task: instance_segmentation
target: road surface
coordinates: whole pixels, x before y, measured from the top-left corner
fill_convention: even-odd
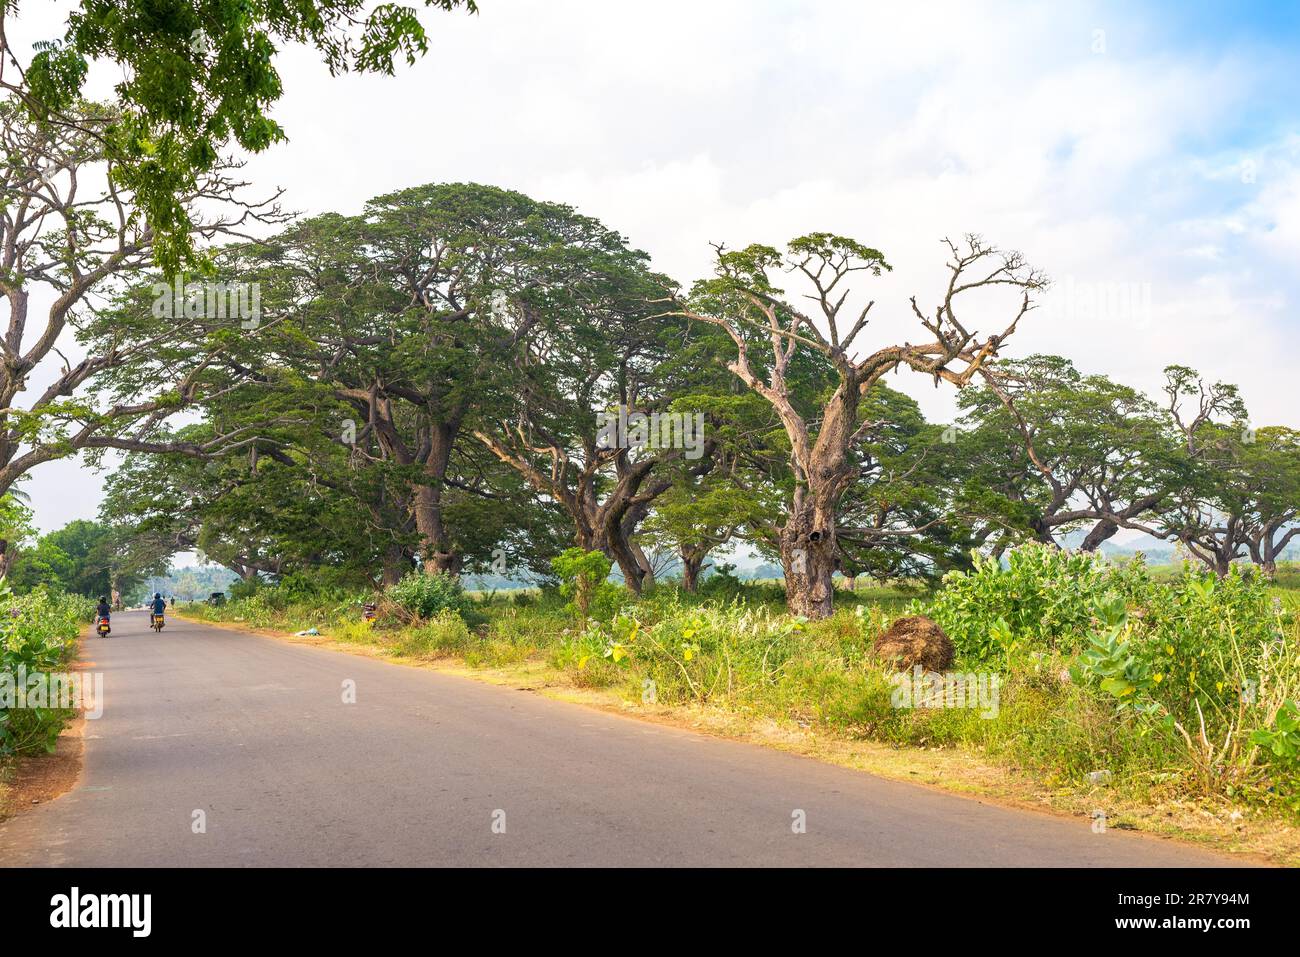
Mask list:
[[[85,770],[74,791],[0,825],[0,864],[29,866],[484,865],[1214,866],[1234,862],[1188,846],[1117,831],[1093,834],[1089,822],[1011,810],[762,748],[651,724],[437,672],[170,619],[161,637],[148,630],[144,612],[117,615],[111,639],[89,639],[84,656],[104,677],[104,715],[86,723]],[[345,682],[355,682],[355,703],[344,703]],[[794,833],[799,811],[807,832]]]

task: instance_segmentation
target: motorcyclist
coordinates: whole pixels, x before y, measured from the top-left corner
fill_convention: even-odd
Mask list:
[[[96,614],[98,619],[110,619],[111,608],[107,597],[101,596],[98,603]]]
[[[155,593],[151,605],[151,623],[157,617],[163,616],[166,608],[166,603],[163,599],[160,593]]]

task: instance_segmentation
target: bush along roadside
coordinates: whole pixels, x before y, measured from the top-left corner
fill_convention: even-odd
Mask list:
[[[936,594],[916,598],[885,588],[845,594],[836,615],[813,623],[786,615],[776,589],[748,585],[696,596],[662,584],[635,600],[605,579],[609,560],[573,549],[555,562],[558,587],[471,597],[450,579],[418,575],[387,590],[374,626],[362,620],[361,605],[374,597],[333,592],[310,601],[286,600],[270,587],[220,608],[189,606],[197,617],[293,631],[313,625],[330,639],[381,645],[396,655],[431,659],[453,657],[475,667],[542,666],[578,687],[615,689],[632,703],[715,707],[749,719],[780,718],[845,739],[976,751],[1029,774],[1053,790],[1089,793],[1101,783],[1136,801],[1191,799],[1300,812],[1300,625],[1258,578],[1236,572],[1221,580],[1191,572],[1159,581],[1138,561],[1120,565],[1029,545],[1000,562],[980,558],[970,572],[950,574]],[[938,677],[875,658],[872,642],[904,614],[927,614],[950,635],[958,655],[950,672]]]
[[[95,604],[88,599],[39,589],[25,596],[15,596],[0,579],[0,760],[31,751],[53,751],[59,734],[75,713],[75,708],[59,707],[63,697],[51,683],[50,676],[65,671],[76,655],[78,639],[83,625],[92,619]]]

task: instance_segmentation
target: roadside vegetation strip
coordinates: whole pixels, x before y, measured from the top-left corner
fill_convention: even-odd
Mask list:
[[[65,675],[77,653],[78,639],[93,615],[94,603],[88,599],[40,589],[16,597],[0,579],[0,761],[18,754],[40,751],[52,752],[62,728],[75,716],[75,709],[60,707],[57,693],[51,699],[52,678]]]
[[[12,812],[14,786],[27,803],[36,803],[61,793],[75,780],[80,758],[80,743],[71,746],[47,767],[20,766],[20,762],[40,759],[55,752],[60,734],[76,716],[77,695],[67,701],[69,670],[77,654],[78,640],[90,622],[95,604],[87,599],[41,589],[16,597],[0,579],[0,821]],[[59,706],[71,702],[73,707]]]
[[[1033,790],[1055,808],[1093,814],[1095,826],[1173,827],[1236,847],[1277,833],[1276,853],[1289,860],[1295,852],[1280,835],[1295,830],[1300,782],[1293,703],[1300,692],[1300,623],[1263,580],[1249,575],[1153,575],[1139,563],[1117,566],[1032,545],[1016,552],[1006,566],[982,561],[972,573],[951,575],[934,595],[884,588],[841,593],[832,617],[812,622],[788,616],[780,589],[719,575],[703,580],[698,596],[661,584],[636,601],[600,579],[583,585],[580,566],[559,564],[573,575],[558,588],[469,599],[439,577],[410,579],[381,598],[375,625],[362,620],[363,595],[323,594],[311,601],[266,586],[223,607],[186,606],[195,618],[289,632],[316,629],[329,642],[377,647],[393,657],[421,660],[457,659],[471,670],[519,677],[623,702],[639,714],[680,708],[709,719],[723,733],[744,736],[745,729],[780,727],[819,738],[830,748],[868,750],[868,742],[916,755],[942,749],[955,757],[950,767],[991,763],[1024,782],[1011,788],[1024,799]],[[876,654],[877,639],[893,624],[916,614],[932,617],[950,635],[957,657],[942,675]],[[960,790],[962,782],[930,781]],[[977,789],[996,792],[984,779]]]

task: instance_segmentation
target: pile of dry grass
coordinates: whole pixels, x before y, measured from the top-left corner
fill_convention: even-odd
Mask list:
[[[900,618],[876,638],[872,649],[877,657],[905,670],[918,665],[931,672],[941,672],[950,668],[954,659],[955,649],[952,641],[939,625],[927,616],[917,615]]]

